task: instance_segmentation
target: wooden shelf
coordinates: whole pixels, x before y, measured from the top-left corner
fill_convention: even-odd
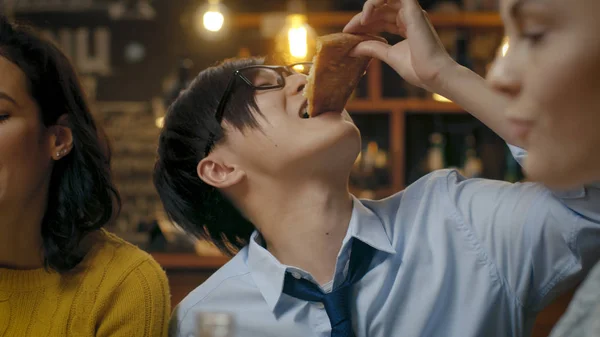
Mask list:
[[[456,14],[429,13],[429,18],[433,25],[437,27],[459,27],[482,28],[502,28],[503,26],[501,18],[499,14],[494,12],[465,12]],[[357,12],[315,12],[307,14],[307,23],[315,28],[322,27],[344,27]],[[231,21],[232,27],[246,29],[259,28],[265,17],[277,13],[269,14],[248,13],[234,15]],[[285,13],[280,14],[285,15]]]
[[[229,261],[230,258],[223,256],[201,256],[191,253],[151,253],[154,259],[164,268],[168,270],[179,269],[206,270],[215,270],[219,268]]]
[[[394,111],[400,112],[421,113],[466,113],[462,108],[454,103],[439,102],[434,100],[408,98],[406,99],[387,99],[375,100],[355,99],[350,101],[347,106],[347,111],[354,113],[378,113]]]

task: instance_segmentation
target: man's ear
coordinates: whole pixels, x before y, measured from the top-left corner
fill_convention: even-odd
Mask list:
[[[238,165],[228,165],[217,156],[210,155],[200,161],[197,167],[197,174],[204,182],[219,189],[223,189],[234,186],[242,181],[246,174]]]
[[[56,124],[49,127],[48,132],[49,130],[50,141],[49,145],[50,149],[50,154],[53,159],[59,160],[69,154],[73,147],[73,134],[68,122],[68,114],[63,114],[58,120]]]

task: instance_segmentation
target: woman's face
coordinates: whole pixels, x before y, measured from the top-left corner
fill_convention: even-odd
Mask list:
[[[41,121],[37,105],[30,95],[28,90],[26,76],[17,66],[5,58],[0,56],[0,214],[7,214],[6,210],[13,210],[28,204],[36,205],[32,201],[40,196],[40,190],[47,187],[51,170],[52,157],[57,155],[51,151],[54,151],[53,137]]]
[[[600,133],[600,20],[597,16],[600,11],[600,0],[500,0],[501,12],[509,41],[509,47],[505,56],[499,55],[490,71],[488,78],[492,86],[513,98],[507,112],[512,125],[513,136],[524,143],[529,153],[524,167],[530,179],[539,180],[555,187],[565,187],[592,181],[600,180]]]

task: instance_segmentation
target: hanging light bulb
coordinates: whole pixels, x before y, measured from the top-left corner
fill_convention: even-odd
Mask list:
[[[281,57],[283,62],[293,63],[309,61],[312,57],[316,48],[316,33],[312,27],[307,24],[307,16],[298,12],[292,12],[285,17],[285,23],[276,38],[276,54]]]
[[[196,17],[195,21],[196,29],[198,33],[206,37],[210,35],[214,35],[219,32],[221,32],[224,26],[225,22],[225,17],[226,10],[225,6],[221,4],[219,0],[208,0],[208,3],[198,9],[196,13]]]
[[[289,51],[291,56],[296,59],[303,60],[306,58],[308,51],[308,31],[306,23],[305,24],[306,18],[303,14],[292,14],[287,17],[289,27],[288,30],[288,37]]]
[[[203,14],[203,18],[202,20],[204,28],[210,31],[214,32],[218,32],[223,26],[224,21],[224,17],[223,13],[221,13],[219,4],[219,0],[209,0],[209,7],[207,11]]]

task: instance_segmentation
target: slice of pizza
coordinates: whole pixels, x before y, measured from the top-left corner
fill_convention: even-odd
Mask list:
[[[361,34],[337,33],[318,37],[317,42],[317,52],[313,60],[313,65],[308,76],[308,82],[303,93],[308,101],[307,111],[310,118],[325,112],[334,111],[342,111],[367,68],[371,57],[351,57],[349,54],[352,49],[361,42],[369,40],[387,41],[383,38],[371,35]]]

